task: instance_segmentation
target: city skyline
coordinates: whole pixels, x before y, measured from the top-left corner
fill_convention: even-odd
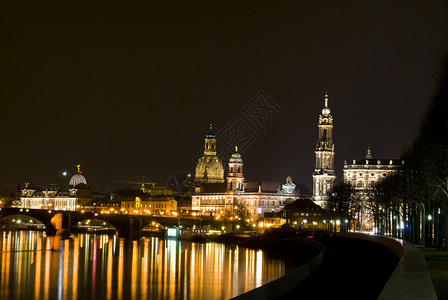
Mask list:
[[[178,172],[194,172],[194,157],[203,150],[203,139],[211,122],[217,134],[237,120],[246,124],[253,135],[246,148],[242,147],[246,179],[281,181],[288,176],[311,191],[318,120],[326,90],[334,121],[334,133],[336,181],[341,181],[343,162],[364,158],[369,140],[375,158],[399,158],[403,148],[411,144],[435,84],[434,76],[443,49],[447,49],[447,3],[441,0],[427,4],[402,1],[391,3],[300,3],[251,5],[231,2],[224,4],[198,2],[197,6],[182,3],[162,4],[140,4],[130,7],[112,3],[105,7],[95,4],[87,9],[62,6],[23,7],[13,3],[8,4],[3,29],[5,38],[2,59],[4,76],[2,95],[4,104],[0,127],[3,140],[0,186],[15,188],[18,182],[33,182],[45,187],[64,171],[75,173],[75,164],[80,164],[93,190],[104,191],[112,184],[108,181],[144,175],[163,185],[170,176]],[[276,105],[279,112],[261,126],[252,123],[245,109],[261,91]],[[218,148],[227,146],[218,140]]]

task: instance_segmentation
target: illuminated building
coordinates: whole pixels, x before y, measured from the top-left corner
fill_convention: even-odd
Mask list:
[[[325,105],[319,118],[318,127],[319,128],[318,135],[318,141],[316,145],[316,163],[313,175],[313,201],[320,206],[324,206],[325,202],[329,199],[329,194],[333,188],[335,177],[336,179],[334,168],[334,145],[332,137],[333,125],[333,119],[328,106],[328,96],[326,93],[325,98]]]
[[[324,221],[327,216],[326,211],[309,198],[303,197],[304,198],[289,204],[285,207],[285,216],[289,223],[302,228],[321,229],[325,228],[325,221]]]
[[[229,159],[226,182],[212,183],[208,182],[197,185],[192,196],[192,210],[202,215],[231,217],[237,215],[255,219],[263,216],[265,212],[277,212],[283,209],[285,205],[299,199],[300,195],[295,185],[290,177],[287,178],[285,183],[260,181],[254,182],[244,182],[243,166],[243,160],[236,146],[235,151]],[[195,182],[201,183],[201,179]],[[202,164],[201,160],[198,164]]]
[[[376,182],[377,183],[389,175],[399,171],[402,167],[403,161],[396,159],[383,159],[373,158],[369,145],[365,158],[359,161],[353,160],[352,164],[348,164],[345,160],[343,170],[344,182],[351,184],[355,190],[358,198],[361,202],[361,210],[359,214],[360,222],[362,225],[362,230],[371,230],[373,223],[369,209],[365,204],[365,201],[369,199],[369,194],[374,190]]]
[[[78,165],[78,172],[70,178],[68,191],[60,191],[58,185],[52,184],[50,185],[49,189],[43,190],[34,185],[25,184],[25,188],[21,190],[20,200],[12,206],[16,207],[32,209],[45,209],[69,211],[75,211],[77,206],[87,205],[86,204],[92,201],[92,190],[88,188],[86,178],[81,174],[80,165]]]
[[[206,134],[205,140],[205,144],[203,156],[198,160],[195,171],[195,180],[197,184],[216,183],[224,183],[224,170],[223,165],[221,161],[217,155],[216,142],[216,138],[212,131],[212,126],[210,123],[210,130],[208,134]]]
[[[282,217],[281,213],[270,212],[266,212],[263,217],[258,219],[257,221],[258,227],[267,228],[279,228],[284,224],[286,223],[286,219]]]
[[[148,214],[163,215],[176,213],[177,209],[177,202],[172,195],[151,195],[147,193],[141,191],[135,190],[123,190],[116,192],[116,200],[121,203],[121,212],[127,214]]]

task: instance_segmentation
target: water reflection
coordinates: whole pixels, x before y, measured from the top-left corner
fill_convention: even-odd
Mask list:
[[[218,299],[227,299],[259,286],[285,274],[285,261],[268,257],[261,251],[223,245],[215,243],[200,244],[183,241],[149,238],[133,241],[105,235],[80,234],[66,240],[55,237],[45,237],[41,231],[14,231],[1,233],[0,248],[1,275],[0,282],[0,299],[16,298],[43,299]]]

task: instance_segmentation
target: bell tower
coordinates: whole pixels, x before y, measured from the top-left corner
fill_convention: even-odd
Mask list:
[[[322,206],[329,198],[329,194],[333,188],[335,178],[336,178],[334,170],[334,146],[332,134],[333,132],[333,119],[328,106],[328,95],[326,92],[324,107],[320,116],[319,115],[318,130],[318,139],[315,152],[316,156],[316,163],[313,175],[313,199],[318,205]]]
[[[242,191],[244,188],[243,183],[244,185],[243,166],[243,161],[241,156],[238,152],[238,148],[239,147],[235,146],[235,151],[232,155],[230,159],[228,164],[227,187],[227,191]]]

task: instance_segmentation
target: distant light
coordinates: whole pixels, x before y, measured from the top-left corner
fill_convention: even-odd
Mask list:
[[[431,221],[432,220],[432,216],[430,215],[428,215],[428,220]]]
[[[175,228],[168,228],[167,232],[167,236],[170,237],[177,237],[177,229]]]
[[[94,213],[94,216],[98,216],[98,213]]]
[[[339,225],[340,225],[340,220],[336,220],[336,224]]]
[[[67,176],[67,172],[65,170],[62,174],[63,176]]]

